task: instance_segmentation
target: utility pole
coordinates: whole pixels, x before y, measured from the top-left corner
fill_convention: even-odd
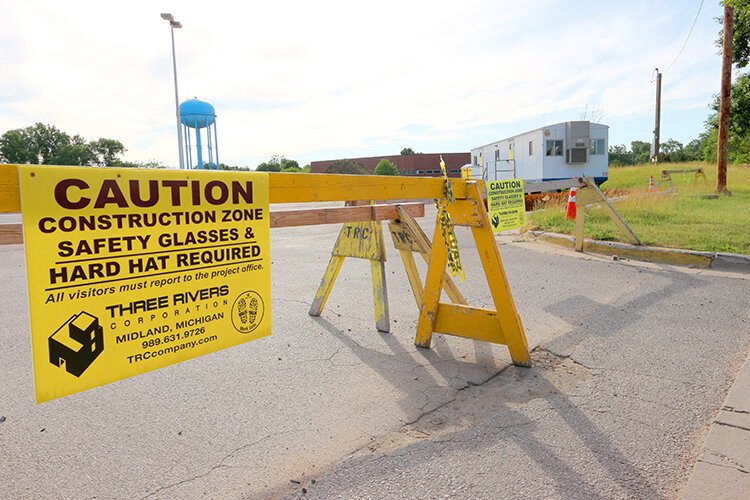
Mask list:
[[[727,188],[727,181],[726,177],[727,169],[728,141],[728,134],[730,110],[731,84],[731,79],[733,44],[733,8],[725,2],[724,11],[724,23],[722,51],[722,69],[720,99],[720,111],[718,135],[717,150],[717,192],[720,194],[731,194]]]
[[[658,68],[655,68],[656,74],[656,93],[655,116],[655,127],[653,132],[652,157],[652,163],[658,164],[660,143],[660,119],[661,97],[662,73],[659,72]]]

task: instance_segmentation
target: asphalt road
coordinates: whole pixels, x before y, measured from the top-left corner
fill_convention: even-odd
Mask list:
[[[311,318],[307,313],[338,231],[337,225],[272,230],[273,336],[38,406],[34,398],[23,246],[0,246],[2,319],[0,361],[0,498],[273,498],[287,495],[320,498],[678,497],[684,487],[709,427],[750,347],[750,281],[746,276],[582,256],[532,243],[501,241],[501,254],[536,364],[531,369],[512,367],[505,347],[446,336],[436,336],[431,350],[415,349],[413,341],[418,313],[399,256],[389,244],[388,287],[392,333],[378,333],[374,325],[368,263],[348,258],[321,318]],[[467,231],[457,231],[469,280],[460,287],[472,305],[489,306],[489,293]]]

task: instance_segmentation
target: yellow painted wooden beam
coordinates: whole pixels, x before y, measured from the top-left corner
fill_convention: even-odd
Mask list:
[[[418,308],[421,309],[423,302],[423,287],[419,273],[412,251],[400,249],[399,251],[401,256],[410,285],[413,294]]]
[[[336,256],[332,256],[320,284],[310,308],[309,315],[314,316],[320,316],[344,261],[344,257]]]
[[[270,203],[294,203],[347,200],[384,200],[438,198],[443,198],[443,178],[392,176],[292,173],[273,173],[269,173]],[[456,199],[466,199],[466,181],[462,179],[451,179]]]
[[[20,212],[20,190],[17,165],[0,165],[0,213],[13,213]]]
[[[466,226],[481,227],[483,223],[481,217],[477,202],[469,200],[458,200],[454,203],[450,203],[447,208],[453,225],[462,226]]]
[[[499,344],[507,344],[502,329],[498,313],[492,310],[455,304],[440,303],[438,306],[437,315],[434,327],[435,332],[442,333]]]
[[[432,335],[443,284],[443,277],[447,263],[447,253],[439,222],[436,223],[431,254],[428,265],[426,280],[424,288],[423,303],[420,311],[415,342],[415,346],[429,348],[431,344]]]
[[[390,325],[388,299],[386,282],[385,265],[385,261],[370,260],[372,284],[373,292],[374,308],[376,323],[376,328],[382,332],[390,332]]]

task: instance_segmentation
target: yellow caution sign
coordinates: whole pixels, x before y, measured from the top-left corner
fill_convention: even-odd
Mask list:
[[[491,181],[487,183],[488,205],[488,209],[489,217],[493,232],[499,232],[524,226],[526,221],[523,180],[520,179]]]
[[[37,402],[44,402],[266,336],[271,334],[271,298],[269,250],[268,175],[263,173],[224,173],[189,171],[21,166],[19,171],[31,317],[32,344]]]

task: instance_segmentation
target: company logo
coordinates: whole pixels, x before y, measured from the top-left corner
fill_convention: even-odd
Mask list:
[[[498,214],[497,213],[492,215],[491,222],[493,227],[496,228],[498,227],[500,222],[500,218]]]
[[[254,331],[261,323],[263,319],[265,309],[262,297],[256,291],[245,291],[238,296],[232,307],[232,312],[231,316],[233,325],[238,332],[245,334]]]
[[[99,324],[99,318],[82,311],[69,319],[48,338],[50,362],[57,367],[64,367],[67,372],[79,378],[99,355],[103,350],[104,346],[103,329]]]

